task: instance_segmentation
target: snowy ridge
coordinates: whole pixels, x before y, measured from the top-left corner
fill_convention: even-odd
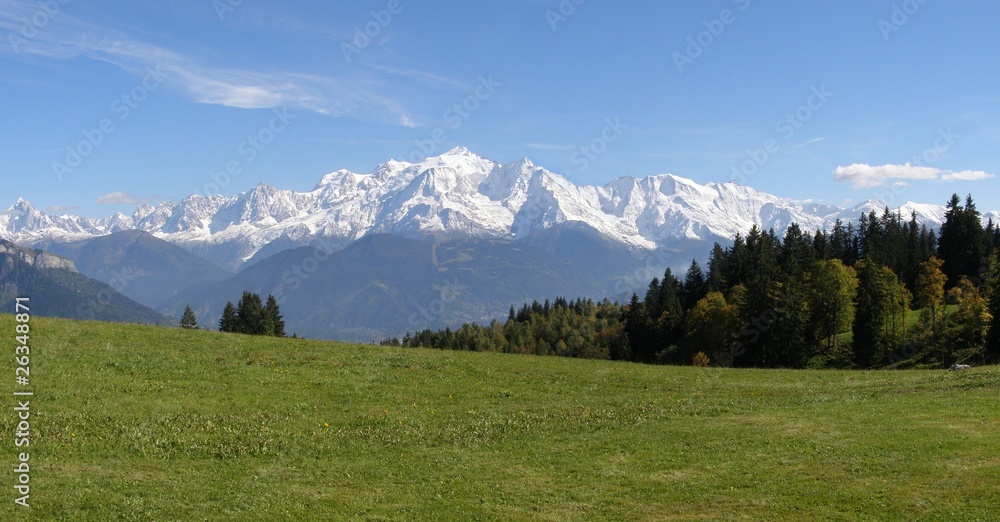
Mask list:
[[[236,268],[270,243],[287,247],[310,244],[318,238],[341,247],[369,233],[387,233],[408,237],[517,239],[564,222],[580,221],[636,251],[668,247],[686,240],[725,241],[756,226],[781,232],[794,221],[806,230],[830,227],[836,220],[851,221],[873,209],[880,215],[886,206],[874,199],[852,208],[790,201],[733,182],[701,184],[669,173],[644,178],[620,177],[603,186],[580,186],[525,159],[501,165],[460,147],[418,163],[390,160],[366,175],[340,170],[324,176],[311,191],[299,193],[261,184],[252,190],[232,197],[191,195],[178,203],[138,206],[130,217],[120,213],[101,219],[47,215],[21,199],[0,215],[0,237],[28,246],[48,241],[74,241],[131,229],[142,230],[196,252],[217,263]],[[941,226],[945,207],[908,202],[897,209],[907,220],[913,211],[920,221],[931,227]],[[988,212],[982,217],[1000,222],[1000,213]]]

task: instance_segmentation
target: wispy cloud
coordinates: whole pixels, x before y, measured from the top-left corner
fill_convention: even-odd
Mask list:
[[[389,67],[377,64],[366,64],[369,67],[387,74],[414,79],[420,82],[428,85],[445,86],[463,90],[468,90],[472,88],[471,86],[444,76],[424,71],[394,67]]]
[[[65,206],[58,205],[54,205],[46,208],[46,212],[50,214],[64,214],[77,211],[81,207],[73,205]]]
[[[916,180],[947,181],[971,181],[992,178],[994,175],[981,171],[947,171],[933,167],[919,166],[908,163],[901,165],[888,164],[880,166],[873,166],[865,164],[855,164],[848,166],[837,167],[834,172],[837,181],[849,181],[855,189],[861,189],[878,187],[890,184],[907,184],[911,181]]]
[[[96,26],[63,12],[54,17],[29,40],[15,47],[5,38],[0,41],[0,49],[58,60],[84,57],[114,65],[139,77],[145,76],[151,68],[166,75],[165,83],[197,102],[246,109],[291,107],[331,116],[355,115],[405,126],[414,126],[417,119],[405,102],[407,85],[398,80],[402,76],[426,88],[456,87],[461,85],[444,77],[419,71],[379,67],[350,69],[339,75],[321,75],[284,71],[253,70],[208,64],[196,58],[156,45],[137,40],[117,30]],[[0,34],[18,34],[25,19],[38,9],[37,3],[22,0],[0,2]]]
[[[802,148],[813,144],[819,143],[826,140],[826,137],[817,137],[797,145],[798,148]]]
[[[157,199],[159,197],[143,198],[139,198],[129,193],[118,191],[99,196],[96,201],[100,204],[127,204],[131,205],[143,203],[148,203]]]

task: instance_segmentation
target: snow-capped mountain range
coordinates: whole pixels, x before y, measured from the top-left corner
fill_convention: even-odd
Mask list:
[[[880,214],[886,205],[874,199],[851,208],[786,200],[733,182],[701,184],[669,173],[644,178],[622,177],[602,186],[577,185],[565,177],[533,164],[528,158],[501,165],[460,147],[418,163],[390,160],[366,175],[340,170],[324,176],[310,192],[295,192],[261,184],[252,190],[232,197],[191,195],[178,203],[161,202],[158,206],[141,205],[129,216],[119,213],[101,220],[67,215],[47,215],[22,199],[0,214],[0,237],[27,246],[87,239],[126,230],[141,230],[186,248],[224,266],[236,268],[252,258],[320,240],[339,248],[368,234],[385,233],[407,237],[507,239],[516,240],[561,223],[579,221],[635,251],[669,248],[688,241],[729,241],[737,233],[744,233],[753,226],[781,231],[794,221],[807,230],[828,228],[838,219],[851,221],[875,208]],[[907,217],[914,211],[921,222],[933,228],[942,224],[945,207],[908,202],[896,209]],[[1000,221],[999,212],[988,212],[982,217]]]

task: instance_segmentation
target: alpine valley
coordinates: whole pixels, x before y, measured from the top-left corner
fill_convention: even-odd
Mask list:
[[[342,170],[324,176],[310,192],[296,192],[263,185],[232,197],[192,195],[177,203],[138,206],[131,216],[119,213],[103,219],[45,214],[21,198],[0,215],[0,237],[19,246],[47,251],[70,260],[80,274],[108,284],[122,295],[174,318],[189,304],[203,325],[216,324],[226,301],[236,301],[244,290],[278,297],[289,334],[367,342],[423,328],[441,328],[502,317],[511,305],[560,296],[625,299],[667,268],[683,271],[692,259],[705,260],[714,242],[728,245],[736,234],[744,234],[754,225],[780,233],[793,222],[805,230],[828,229],[838,220],[849,222],[873,210],[881,214],[887,205],[874,199],[851,208],[787,200],[733,182],[701,184],[669,173],[643,178],[621,177],[603,186],[580,186],[525,159],[502,165],[459,147],[416,164],[390,160],[366,175]],[[893,210],[933,228],[943,223],[944,206],[908,202]],[[999,212],[986,212],[982,218],[1000,221]]]

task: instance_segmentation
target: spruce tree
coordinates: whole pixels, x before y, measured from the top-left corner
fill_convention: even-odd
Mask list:
[[[677,344],[682,334],[681,328],[684,314],[684,309],[681,299],[682,295],[681,284],[668,267],[661,282],[654,278],[647,292],[645,302],[646,319],[649,330],[648,335],[648,341],[649,345],[644,353],[646,360],[652,361],[657,353],[668,349]]]
[[[646,305],[640,301],[637,295],[633,294],[625,315],[626,320],[625,330],[631,349],[633,359],[638,362],[651,362],[655,353],[655,349],[646,312]]]
[[[237,305],[238,325],[237,332],[252,335],[265,335],[266,329],[264,308],[259,295],[245,291]]]
[[[814,257],[818,260],[827,260],[833,257],[832,249],[829,242],[829,239],[825,231],[817,230],[814,235],[813,240]]]
[[[707,295],[708,291],[708,285],[704,274],[700,266],[695,259],[693,260],[685,276],[683,285],[684,309],[692,309],[697,302]]]
[[[189,305],[187,305],[183,313],[179,324],[181,328],[190,329],[197,329],[198,327],[195,315]]]
[[[878,268],[873,262],[863,261],[857,265],[858,285],[856,309],[856,318],[853,328],[853,348],[855,363],[861,367],[868,367],[879,361],[885,353],[884,345],[881,341],[882,326],[884,322],[885,308],[883,302],[883,294],[878,275]]]
[[[762,334],[767,339],[764,344],[764,359],[761,365],[766,367],[803,368],[812,352],[808,349],[814,340],[810,331],[808,300],[803,286],[798,280],[790,279],[775,286],[774,304],[775,319],[772,326]]]
[[[978,278],[985,256],[984,246],[982,241],[983,231],[980,215],[969,195],[963,207],[957,194],[954,194],[948,204],[944,222],[941,227],[938,243],[938,255],[944,262],[943,271],[948,278],[949,286],[957,285],[962,276]]]
[[[714,245],[708,261],[708,274],[706,278],[707,291],[716,291],[721,292],[727,289],[723,274],[723,266],[726,261],[726,253],[717,241]]]
[[[839,259],[846,265],[852,265],[856,260],[853,244],[853,228],[848,227],[852,225],[845,226],[841,220],[837,219],[832,230],[829,240],[829,246],[832,256]]]
[[[780,249],[780,243],[772,232],[762,233],[758,227],[753,226],[747,236],[745,250],[744,277],[746,292],[740,308],[742,322],[746,327],[740,341],[745,354],[733,361],[735,366],[750,367],[767,367],[769,356],[768,338],[766,334],[776,319],[776,309],[780,293],[779,272],[777,260]]]
[[[810,269],[815,259],[815,250],[812,237],[802,231],[798,224],[792,223],[787,229],[781,245],[778,263],[785,277],[799,278]]]
[[[268,295],[265,307],[265,314],[273,336],[278,337],[285,337],[285,323],[281,314],[280,313],[278,305],[273,295]]]
[[[219,331],[231,333],[237,332],[239,320],[235,306],[231,302],[227,302],[221,315],[219,326]]]

